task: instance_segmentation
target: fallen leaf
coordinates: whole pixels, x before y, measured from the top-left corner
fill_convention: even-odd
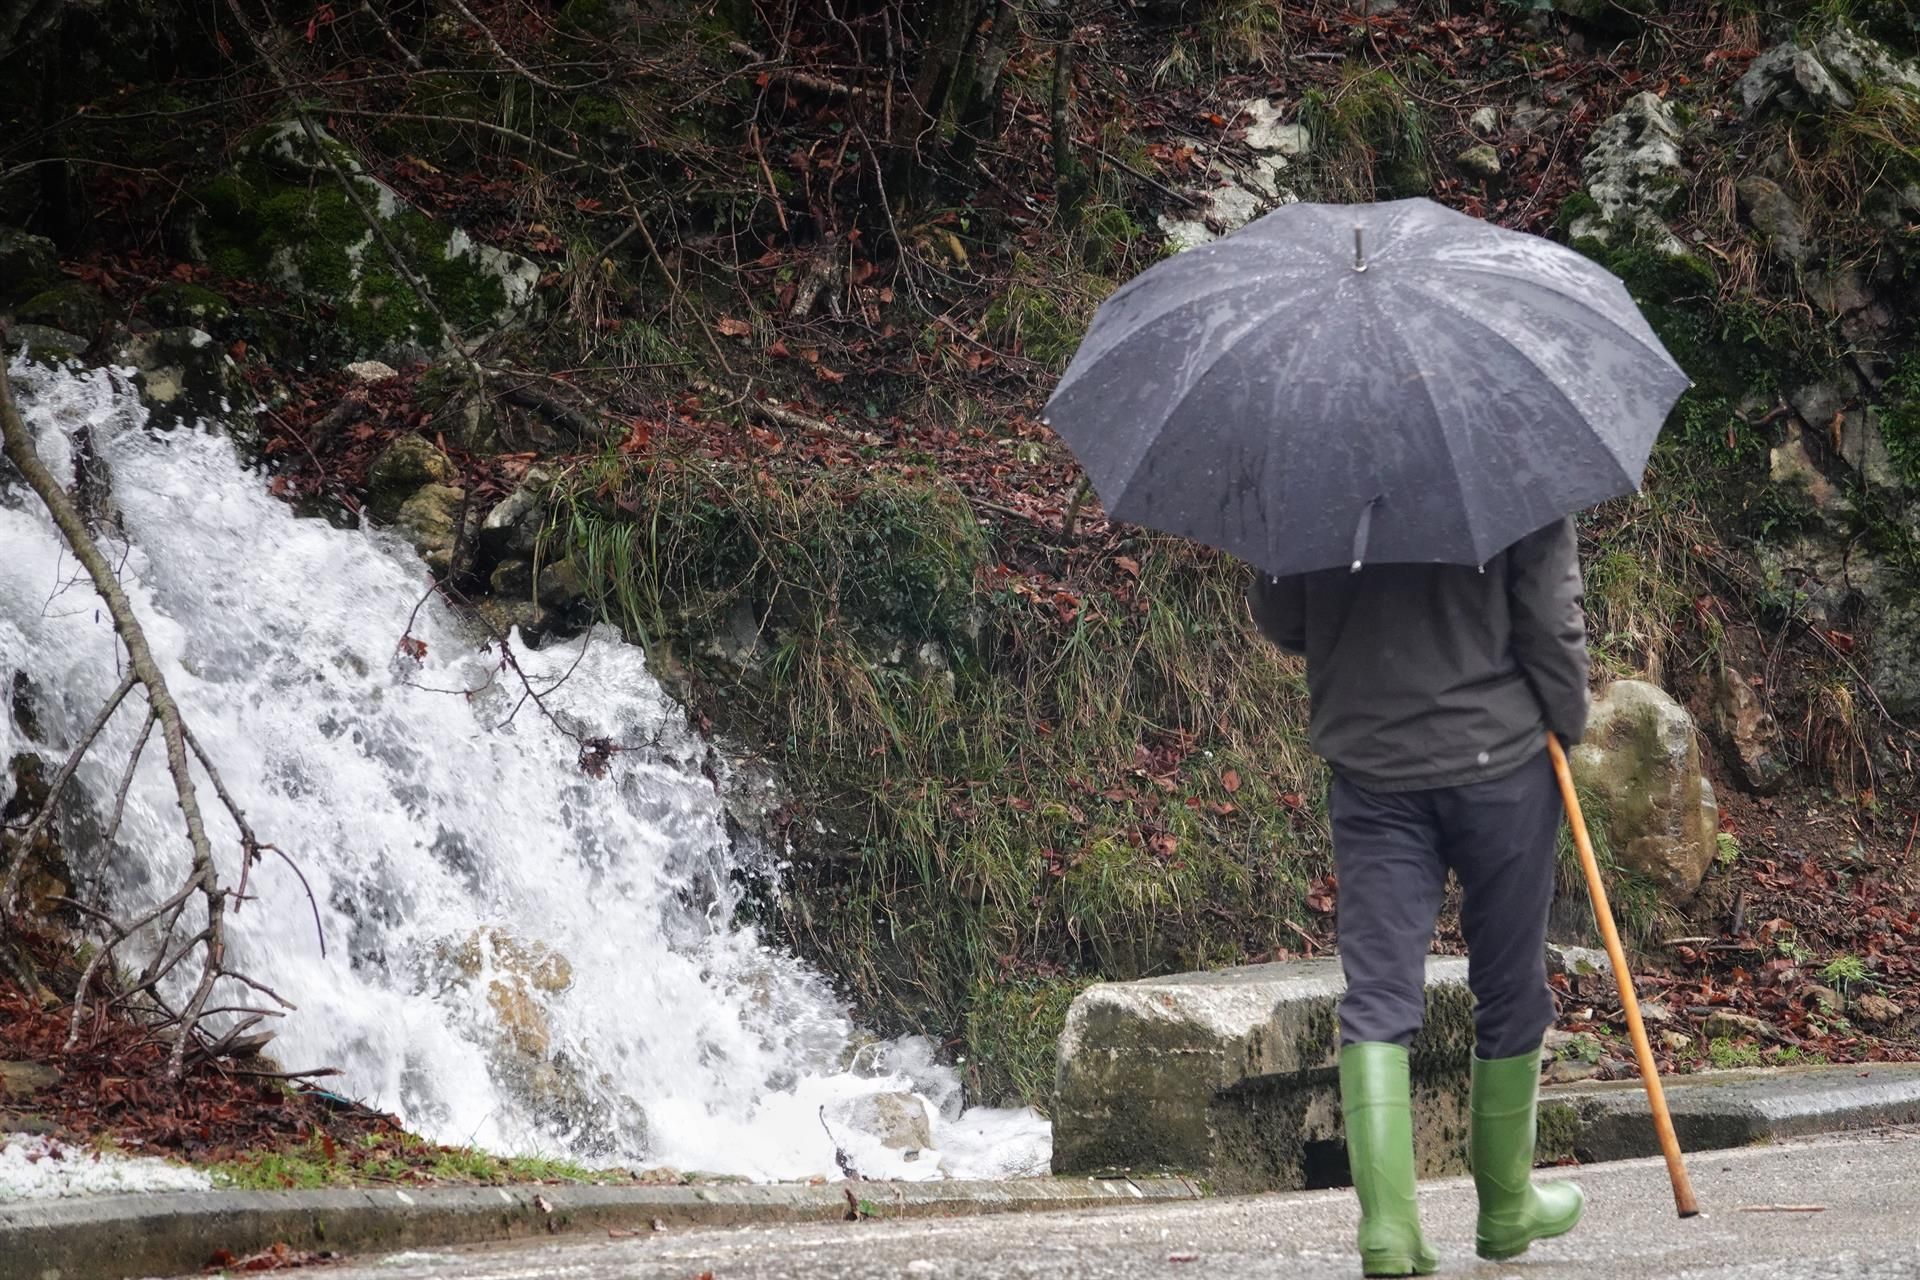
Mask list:
[[[752,331],[751,326],[746,322],[730,317],[721,317],[716,322],[716,327],[721,334],[731,337],[744,338],[750,335]]]
[[[1241,786],[1241,780],[1236,770],[1228,768],[1221,776],[1221,784],[1228,793],[1237,793]]]

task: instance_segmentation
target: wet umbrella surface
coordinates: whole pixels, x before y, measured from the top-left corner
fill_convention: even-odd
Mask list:
[[[1193,538],[1238,554],[1276,576],[1368,561],[1478,563],[1553,519],[1637,488],[1656,434],[1689,379],[1663,348],[1617,278],[1572,250],[1416,199],[1375,205],[1287,205],[1225,238],[1160,262],[1105,302],[1047,407],[1048,421],[1075,451],[1112,517]]]

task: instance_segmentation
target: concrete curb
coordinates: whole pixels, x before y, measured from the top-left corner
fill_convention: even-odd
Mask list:
[[[491,1242],[569,1231],[776,1224],[844,1220],[856,1211],[877,1218],[959,1216],[1026,1210],[1076,1209],[1196,1199],[1204,1193],[1196,1183],[1177,1177],[1133,1178],[1033,1178],[1006,1182],[866,1183],[628,1187],[558,1185],[262,1192],[223,1191],[127,1195],[0,1205],[0,1280],[119,1280],[200,1272],[221,1249],[240,1258],[282,1242],[296,1249],[359,1253]]]
[[[1920,1123],[1920,1064],[1873,1063],[1811,1068],[1712,1072],[1663,1080],[1677,1135],[1684,1151],[1713,1150],[1845,1130]],[[1592,1085],[1554,1086],[1541,1090],[1539,1155],[1544,1161],[1572,1157],[1586,1163],[1635,1158],[1659,1154],[1643,1088],[1637,1080]]]

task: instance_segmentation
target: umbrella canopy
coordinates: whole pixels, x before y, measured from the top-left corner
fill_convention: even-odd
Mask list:
[[[1417,199],[1372,205],[1287,205],[1221,239],[1157,263],[1106,300],[1047,407],[1047,421],[1077,454],[1111,517],[1208,542],[1278,575],[1373,561],[1478,564],[1556,518],[1638,488],[1656,433],[1688,381],[1613,275],[1565,247]]]

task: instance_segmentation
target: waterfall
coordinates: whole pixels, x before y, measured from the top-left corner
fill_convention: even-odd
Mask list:
[[[339,1067],[329,1088],[389,1110],[435,1140],[636,1167],[657,1165],[766,1178],[836,1174],[836,1140],[867,1177],[999,1176],[1045,1170],[1047,1126],[1031,1112],[961,1111],[959,1082],[925,1042],[864,1036],[823,978],[739,916],[746,887],[775,873],[778,852],[730,846],[720,790],[738,784],[648,672],[642,653],[606,627],[535,651],[507,637],[537,705],[492,638],[439,600],[416,553],[389,534],[296,516],[218,430],[153,431],[126,381],[111,370],[50,369],[19,361],[12,370],[22,410],[53,473],[71,477],[78,430],[109,475],[112,511],[102,536],[183,711],[258,835],[296,862],[312,892],[276,857],[256,865],[230,923],[235,966],[269,983],[293,1004],[268,1051],[286,1068]],[[119,675],[115,637],[91,587],[33,496],[0,476],[0,676],[25,714],[0,715],[0,765],[25,750],[59,761],[111,692]],[[189,855],[160,750],[150,745],[134,775],[112,846],[97,847],[142,715],[135,697],[116,716],[81,770],[65,834],[78,889],[127,914],[179,884]],[[872,1119],[925,1107],[934,1145],[915,1157],[879,1142]],[[237,835],[203,784],[203,804],[226,883],[239,880]],[[583,771],[580,737],[637,745]]]

